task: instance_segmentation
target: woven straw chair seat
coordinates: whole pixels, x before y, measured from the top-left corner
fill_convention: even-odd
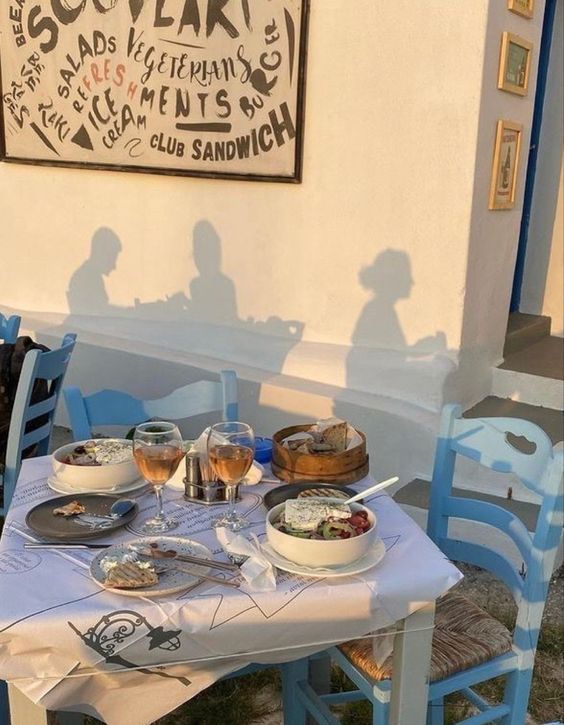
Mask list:
[[[512,644],[511,634],[506,627],[467,598],[459,595],[448,593],[437,602],[435,617],[435,628],[433,634],[430,676],[431,681],[439,680],[487,661],[511,650]],[[372,679],[378,681],[392,678],[392,654],[379,667],[373,658],[372,651],[373,638],[364,638],[343,643],[339,648],[351,662],[355,666]]]

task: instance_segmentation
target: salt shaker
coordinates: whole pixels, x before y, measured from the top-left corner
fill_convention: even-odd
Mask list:
[[[185,492],[184,497],[197,500],[200,489],[202,479],[200,469],[199,454],[193,451],[191,451],[186,454],[185,460],[186,468],[186,477],[184,478]]]

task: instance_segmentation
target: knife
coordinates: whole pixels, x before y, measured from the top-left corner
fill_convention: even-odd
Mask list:
[[[24,549],[102,549],[109,548],[112,544],[90,543],[56,542],[58,543],[39,542],[35,543],[29,542],[24,542]]]
[[[217,561],[213,559],[209,559],[186,554],[180,554],[176,552],[169,551],[148,547],[142,547],[132,544],[128,547],[137,554],[155,561],[166,561],[170,562],[179,561],[185,562],[197,565],[201,565],[228,571],[239,572],[239,566],[231,563]]]

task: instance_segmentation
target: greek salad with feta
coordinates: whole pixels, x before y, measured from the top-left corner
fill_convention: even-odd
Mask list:
[[[91,440],[78,445],[68,454],[61,461],[66,464],[84,466],[97,466],[121,463],[132,460],[133,455],[131,443],[115,439],[104,439],[100,440]]]
[[[272,524],[277,530],[295,537],[310,539],[335,540],[352,538],[365,533],[372,527],[367,512],[362,510],[353,512],[348,505],[333,505],[320,500],[289,499],[285,503],[285,509]]]

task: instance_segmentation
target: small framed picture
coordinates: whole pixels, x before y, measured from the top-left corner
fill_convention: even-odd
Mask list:
[[[508,0],[507,5],[508,9],[513,12],[526,18],[530,19],[533,17],[534,9],[534,0]]]
[[[519,162],[522,131],[523,125],[504,120],[498,120],[494,150],[489,202],[489,210],[505,210],[514,208],[517,175]]]
[[[502,90],[523,96],[527,95],[531,62],[532,44],[521,37],[508,32],[503,32],[501,44],[498,80],[498,88]]]

